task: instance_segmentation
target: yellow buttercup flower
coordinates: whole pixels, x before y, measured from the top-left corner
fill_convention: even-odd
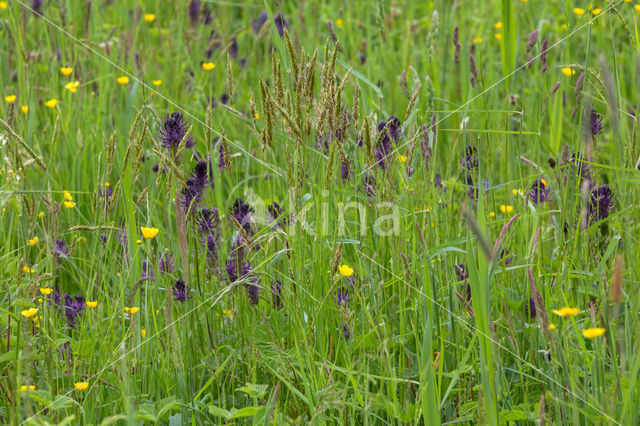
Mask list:
[[[53,289],[49,288],[40,288],[39,290],[42,294],[46,296],[52,293],[53,291]]]
[[[497,40],[501,40],[502,36],[502,34],[501,33],[496,33],[494,36]]]
[[[499,21],[494,24],[494,28],[497,29],[501,29],[503,27],[502,22]]]
[[[223,310],[223,315],[227,317],[232,320],[233,320],[235,314],[234,313],[234,309],[232,308],[228,309]]]
[[[596,338],[601,336],[606,332],[606,328],[587,328],[589,329],[584,329],[582,332],[583,336],[590,339]]]
[[[483,41],[482,37],[475,37],[477,38],[473,38],[472,43],[475,44],[479,44],[483,42]]]
[[[215,63],[209,62],[205,62],[201,64],[203,65],[202,66],[203,70],[208,71],[213,70],[215,67],[216,66]]]
[[[35,272],[34,269],[26,265],[23,267],[23,271],[28,274],[34,273]]]
[[[153,80],[152,83],[155,86],[159,86],[163,84],[162,80]]]
[[[141,329],[141,335],[143,339],[146,337],[146,329]]]
[[[581,311],[579,310],[581,309],[577,308],[564,307],[558,310],[552,310],[553,313],[559,316],[563,317],[567,317],[575,315]]]
[[[346,277],[349,277],[353,275],[354,271],[352,268],[347,265],[339,265],[338,269],[339,269],[340,274]]]
[[[508,214],[512,212],[513,210],[513,206],[509,205],[501,205],[500,207],[500,211],[504,214]]]
[[[42,218],[46,215],[45,214],[44,212],[39,212],[37,216],[41,219]]]
[[[138,244],[142,244],[142,240],[141,239],[137,239],[139,240],[136,240],[137,245]]]
[[[578,16],[580,16],[584,15],[585,11],[583,8],[574,8],[573,11],[574,14]]]
[[[495,212],[490,212],[488,216],[490,218],[494,218],[495,216]]]
[[[86,303],[89,308],[93,308],[97,307],[98,302],[96,301],[87,301],[87,303]]]
[[[5,96],[5,98],[4,98],[7,103],[13,103],[16,99],[17,98],[16,95],[8,95],[10,96]]]
[[[545,187],[548,186],[547,181],[544,179],[540,179],[541,182]]]
[[[569,67],[563,67],[561,70],[563,75],[567,77],[569,77],[575,74],[575,70]]]
[[[600,8],[596,8],[592,10],[592,14],[595,15],[597,15],[601,13],[602,9]]]
[[[154,228],[140,227],[142,234],[145,239],[151,239],[155,237],[158,234],[159,230],[158,228]]]
[[[69,76],[73,71],[74,70],[70,67],[62,67],[61,66],[60,71],[64,76]]]
[[[7,2],[3,1],[0,1],[0,9],[2,10],[7,9],[8,5]]]
[[[126,85],[129,81],[129,77],[127,76],[121,76],[116,79],[117,83],[121,85]]]
[[[74,385],[75,389],[79,391],[83,391],[87,389],[89,385],[89,383],[87,382],[75,382]]]
[[[640,12],[640,4],[636,4],[634,7],[637,12]]]
[[[22,105],[20,108],[23,113],[26,114],[28,113],[29,109],[30,108],[26,105]]]
[[[556,330],[557,328],[555,324],[551,323],[550,323],[548,327],[549,330],[552,331]]]
[[[36,246],[38,242],[38,236],[34,236],[33,238],[28,240],[28,244],[31,246]]]
[[[53,98],[48,101],[45,102],[44,105],[52,109],[56,107],[57,103],[58,102],[56,98]]]
[[[65,85],[65,89],[69,90],[71,93],[75,93],[80,84],[79,81],[74,81],[76,82],[69,82],[69,83]]]
[[[259,120],[260,116],[258,112],[256,112],[254,118],[255,120]]]
[[[64,204],[65,207],[69,209],[71,209],[75,207],[76,205],[76,203],[72,201],[65,201]]]
[[[34,307],[33,307],[26,310],[22,310],[21,313],[21,315],[27,318],[33,317],[38,311],[38,309]]]
[[[144,14],[144,20],[149,23],[154,21],[156,17],[155,14],[147,13],[148,14]]]
[[[70,201],[71,201],[74,199],[68,190],[64,190],[63,192],[63,196],[65,200]]]
[[[337,20],[336,18],[336,22],[335,20],[337,26],[341,28],[342,28],[343,24],[343,20],[339,18]]]
[[[139,310],[141,308],[137,307],[125,307],[124,310],[131,315],[135,315]]]
[[[407,157],[403,155],[398,155],[398,161],[402,163],[406,163],[407,159]]]
[[[33,385],[22,385],[20,389],[21,391],[34,390],[37,388]],[[1,9],[1,5],[0,7]]]

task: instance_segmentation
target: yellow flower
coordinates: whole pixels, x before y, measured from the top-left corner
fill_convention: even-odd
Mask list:
[[[483,42],[483,41],[482,37],[475,37],[477,38],[473,38],[472,43],[475,44],[479,44]]]
[[[640,4],[636,4],[634,7],[637,12],[640,12]]]
[[[573,10],[574,14],[578,16],[582,16],[585,12],[585,10],[581,8],[574,8]]]
[[[154,228],[140,227],[142,234],[145,239],[152,239],[158,234],[159,230],[158,228]]]
[[[34,269],[29,267],[30,266],[25,265],[23,268],[23,271],[28,274],[33,273],[34,273]]]
[[[8,103],[13,103],[16,99],[17,98],[16,95],[10,95],[5,97],[5,101]]]
[[[336,18],[336,22],[335,20],[337,26],[341,28],[342,28],[343,24],[343,20],[339,18],[337,20]]]
[[[20,389],[22,390],[20,391],[34,390],[37,388],[33,385],[22,385]],[[0,7],[1,9],[1,4]]]
[[[76,205],[76,203],[72,201],[65,201],[64,204],[65,207],[69,209],[74,208]]]
[[[497,29],[501,29],[503,25],[502,26],[502,22],[498,21],[500,22],[496,22],[494,25],[494,28]]]
[[[53,291],[53,289],[49,288],[40,288],[39,290],[42,294],[46,296],[52,293]]]
[[[129,77],[127,76],[121,76],[116,79],[117,83],[121,85],[126,85],[129,81]]]
[[[56,98],[53,98],[48,101],[45,102],[44,105],[52,109],[56,107],[57,103],[58,102]]]
[[[75,93],[80,84],[79,81],[74,81],[76,82],[69,82],[69,83],[65,85],[65,89],[69,90],[71,93]]]
[[[604,328],[587,328],[589,329],[584,329],[582,332],[583,336],[590,339],[599,337],[603,335],[606,331],[606,329]]]
[[[42,303],[43,301],[43,299],[41,298],[39,298],[37,299],[38,303]]]
[[[214,63],[210,62],[205,62],[201,64],[203,65],[202,66],[203,70],[208,71],[212,70],[214,69],[216,65]]]
[[[154,21],[156,17],[155,14],[154,14],[146,13],[148,14],[144,14],[144,20],[149,23]]]
[[[87,301],[87,303],[86,303],[89,308],[93,308],[97,307],[98,302],[96,301]]]
[[[138,244],[142,244],[142,240],[141,239],[137,239],[139,240],[136,240],[137,245]]]
[[[64,190],[63,192],[63,196],[65,200],[70,201],[71,201],[74,199],[68,190]]]
[[[146,329],[141,329],[141,333],[143,340],[146,336]]]
[[[513,206],[509,205],[501,205],[500,207],[500,211],[504,214],[508,214],[512,212],[513,210]]]
[[[495,216],[495,212],[490,212],[488,216],[491,218],[494,218]]]
[[[75,384],[74,382],[75,389],[79,391],[83,391],[87,389],[89,385],[89,383],[87,382],[76,382]]]
[[[8,5],[7,6],[7,2],[3,1],[0,1],[0,9],[5,10],[3,9],[7,9]]]
[[[62,67],[61,66],[60,71],[64,76],[69,76],[73,71],[74,70],[70,67]]]
[[[137,307],[125,307],[124,310],[131,315],[135,315],[139,310],[141,308]]]
[[[339,270],[340,274],[346,277],[349,277],[353,275],[354,271],[354,270],[347,265],[339,265]]]
[[[541,182],[545,187],[548,186],[547,181],[544,179],[540,179]]]
[[[575,70],[569,67],[563,67],[561,70],[563,75],[569,77],[575,74]]]
[[[109,187],[110,185],[110,183],[109,182],[105,182],[104,185],[105,187]]]
[[[43,212],[39,212],[38,214],[38,218],[40,218],[40,219],[44,217],[45,213]]]
[[[406,163],[407,159],[407,157],[403,155],[398,155],[398,161],[400,161],[402,163]]]
[[[155,86],[159,86],[163,84],[162,80],[153,80],[152,83]]]
[[[596,8],[592,10],[592,14],[595,15],[597,15],[601,13],[602,9],[600,8]]]
[[[232,320],[233,319],[235,314],[234,313],[234,309],[232,308],[228,309],[223,310],[223,315],[227,317]]]
[[[513,195],[516,196],[520,193],[520,190],[518,189],[513,189],[512,192]]]
[[[564,307],[558,310],[552,310],[553,313],[559,316],[563,317],[572,316],[581,311],[579,310],[581,309],[577,308]]]
[[[566,23],[561,25],[561,29],[566,30],[568,27]]]
[[[20,107],[22,112],[25,114],[27,114],[29,110],[29,107],[27,105],[23,105]]]
[[[497,40],[501,40],[502,36],[502,34],[501,33],[496,33],[494,36]]]
[[[33,307],[26,310],[22,310],[21,313],[21,315],[27,318],[33,317],[38,311],[38,309],[34,307]]]
[[[549,330],[552,331],[556,330],[557,328],[555,324],[551,323],[550,323],[548,327]]]
[[[28,240],[28,244],[31,246],[36,246],[38,242],[38,238],[39,237],[35,236],[33,238]]]
[[[256,112],[254,118],[256,119],[254,120],[259,120],[260,116],[258,112]]]

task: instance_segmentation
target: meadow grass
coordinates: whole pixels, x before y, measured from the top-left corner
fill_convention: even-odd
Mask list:
[[[640,420],[640,296],[637,290],[638,149],[639,2],[621,0],[544,2],[539,0],[329,1],[10,1],[0,2],[1,107],[0,228],[5,236],[0,245],[0,421],[4,424],[272,424],[638,424]]]

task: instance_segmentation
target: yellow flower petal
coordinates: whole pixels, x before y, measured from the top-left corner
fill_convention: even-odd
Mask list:
[[[337,26],[341,28],[343,25],[343,20],[339,18],[337,20],[336,18],[336,22],[335,20]]]
[[[42,294],[46,296],[52,293],[53,291],[53,289],[49,288],[40,288],[39,290]]]
[[[141,308],[137,307],[125,307],[124,310],[131,315],[135,315],[139,310]]]
[[[0,9],[2,10],[7,9],[8,5],[7,2],[3,1],[0,1]]]
[[[563,75],[567,77],[569,77],[575,74],[575,70],[570,67],[563,67],[561,70]]]
[[[581,311],[579,310],[581,309],[577,308],[564,307],[558,310],[552,310],[553,313],[559,316],[564,317],[571,316],[575,315]]]
[[[72,201],[65,201],[64,204],[65,207],[69,209],[71,209],[75,207],[76,205],[76,203]]]
[[[148,14],[144,14],[144,20],[147,22],[152,22],[154,21],[156,17],[155,14],[146,13]]]
[[[29,110],[29,107],[27,105],[23,105],[20,107],[22,112],[25,114],[27,114]]]
[[[513,206],[509,205],[501,205],[500,207],[500,211],[504,214],[508,214],[512,212],[513,210]]]
[[[30,266],[25,265],[23,268],[23,271],[28,274],[33,273],[34,273],[34,269],[29,267]]]
[[[549,330],[552,331],[556,330],[557,328],[555,324],[551,323],[550,323],[548,327]]]
[[[349,277],[353,275],[354,271],[354,270],[347,265],[339,265],[339,270],[340,274],[346,277]]]
[[[89,383],[87,382],[75,382],[74,385],[75,389],[79,391],[83,391],[87,389],[89,385]]]
[[[74,199],[68,190],[64,190],[63,192],[63,196],[66,201],[71,201]]]
[[[587,328],[589,329],[584,329],[582,332],[583,336],[590,339],[599,337],[603,335],[606,331],[606,329],[604,328]]]
[[[574,8],[573,11],[574,14],[578,16],[580,16],[584,15],[585,11],[584,9],[580,8]]]
[[[472,40],[473,45],[474,44],[479,44],[483,42],[483,41],[482,37],[477,37]]]
[[[122,77],[118,77],[116,81],[117,81],[118,84],[122,85],[126,85],[129,81],[129,77],[127,76],[120,76]]]
[[[141,329],[141,335],[143,339],[146,337],[146,329]]]
[[[153,80],[152,83],[155,86],[159,86],[163,84],[162,80]]]
[[[151,239],[155,237],[158,234],[159,230],[158,228],[154,228],[140,227],[142,234],[145,239]]]
[[[501,33],[496,33],[494,36],[497,40],[501,40],[502,36],[502,34]]]
[[[596,8],[592,10],[592,14],[595,15],[597,15],[601,13],[602,9],[600,8]]]
[[[215,63],[209,62],[205,62],[201,64],[203,65],[202,66],[203,70],[208,71],[213,70],[215,67],[216,66]]]
[[[22,310],[21,313],[21,315],[27,318],[33,317],[38,311],[38,309],[34,307],[33,307],[26,310]]]
[[[499,21],[494,24],[494,28],[497,29],[501,29],[503,27],[502,22]]]
[[[64,76],[69,76],[73,71],[74,70],[70,67],[62,67],[61,66],[60,71]]]
[[[28,244],[31,246],[36,246],[38,242],[38,236],[34,236],[32,239],[28,240]]]
[[[17,98],[16,95],[9,95],[4,98],[7,103],[13,103],[16,99]]]
[[[52,109],[56,107],[57,103],[58,102],[56,98],[53,98],[48,101],[45,102],[44,105]]]
[[[93,308],[97,307],[98,302],[96,301],[87,301],[87,303],[86,303],[89,308]]]

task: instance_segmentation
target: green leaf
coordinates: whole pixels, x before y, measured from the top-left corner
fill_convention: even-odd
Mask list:
[[[268,385],[263,385],[257,384],[247,383],[242,387],[235,390],[238,391],[243,392],[251,397],[255,398],[259,398],[263,396],[266,392],[268,388]]]
[[[214,405],[209,405],[208,408],[210,414],[214,416],[222,417],[226,419],[229,419],[231,415],[231,412],[227,410],[220,407],[218,407]]]
[[[260,410],[264,408],[263,406],[248,406],[250,407],[246,407],[233,411],[233,412],[229,418],[229,419],[233,419],[251,417],[255,416]]]

